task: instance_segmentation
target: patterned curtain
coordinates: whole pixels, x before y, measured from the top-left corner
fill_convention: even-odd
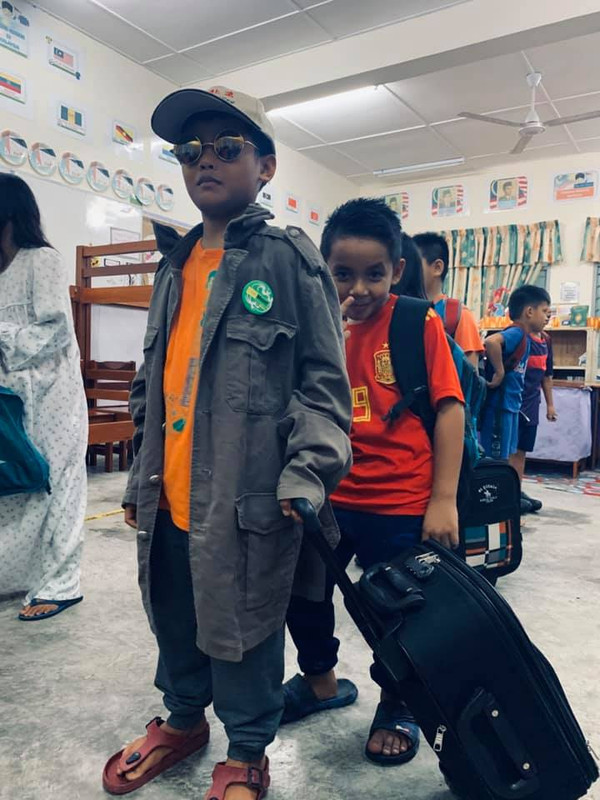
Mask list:
[[[525,225],[510,225],[443,231],[450,249],[450,266],[447,282],[447,291],[450,296],[460,299],[479,316],[485,314],[494,302],[505,304],[510,293],[525,283],[535,283],[543,267],[562,262],[560,227],[558,220],[551,220]],[[600,224],[595,241],[600,248]]]
[[[600,218],[589,217],[586,221],[581,258],[581,262],[600,262]]]

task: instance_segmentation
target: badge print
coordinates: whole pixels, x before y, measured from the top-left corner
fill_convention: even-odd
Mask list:
[[[266,314],[271,308],[273,304],[274,297],[272,289],[266,282],[255,280],[247,283],[242,292],[242,301],[244,306],[250,313],[258,315]]]
[[[374,353],[375,371],[375,380],[380,383],[386,385],[393,385],[396,381],[392,366],[389,347],[387,345],[385,349],[381,350]]]

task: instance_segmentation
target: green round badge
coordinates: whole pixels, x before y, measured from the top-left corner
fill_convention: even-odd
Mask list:
[[[273,304],[274,297],[272,289],[266,282],[255,280],[247,283],[242,292],[242,299],[244,307],[251,313],[258,315],[266,314],[271,308]]]

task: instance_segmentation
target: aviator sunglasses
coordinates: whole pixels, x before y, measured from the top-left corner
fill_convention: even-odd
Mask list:
[[[250,145],[258,150],[258,146],[245,138],[241,133],[226,130],[217,135],[213,142],[203,142],[197,138],[183,144],[178,144],[173,147],[172,152],[181,165],[190,166],[196,163],[200,158],[205,147],[212,147],[217,157],[224,162],[233,162],[240,157],[246,145]]]

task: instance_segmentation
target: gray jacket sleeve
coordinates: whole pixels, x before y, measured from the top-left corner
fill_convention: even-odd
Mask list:
[[[339,300],[331,276],[324,266],[311,275],[303,264],[299,270],[300,327],[297,336],[298,368],[300,372],[299,388],[295,391],[278,428],[286,443],[286,466],[281,475],[278,488],[278,500],[307,497],[319,512],[326,498],[349,471],[352,460],[349,433],[352,414],[351,394],[346,368]]]
[[[145,363],[142,364],[131,386],[129,404],[134,425],[133,446],[134,460],[128,476],[126,491],[122,502],[123,506],[127,504],[137,505],[137,500],[139,477],[140,453],[143,436],[146,407],[146,388]]]

